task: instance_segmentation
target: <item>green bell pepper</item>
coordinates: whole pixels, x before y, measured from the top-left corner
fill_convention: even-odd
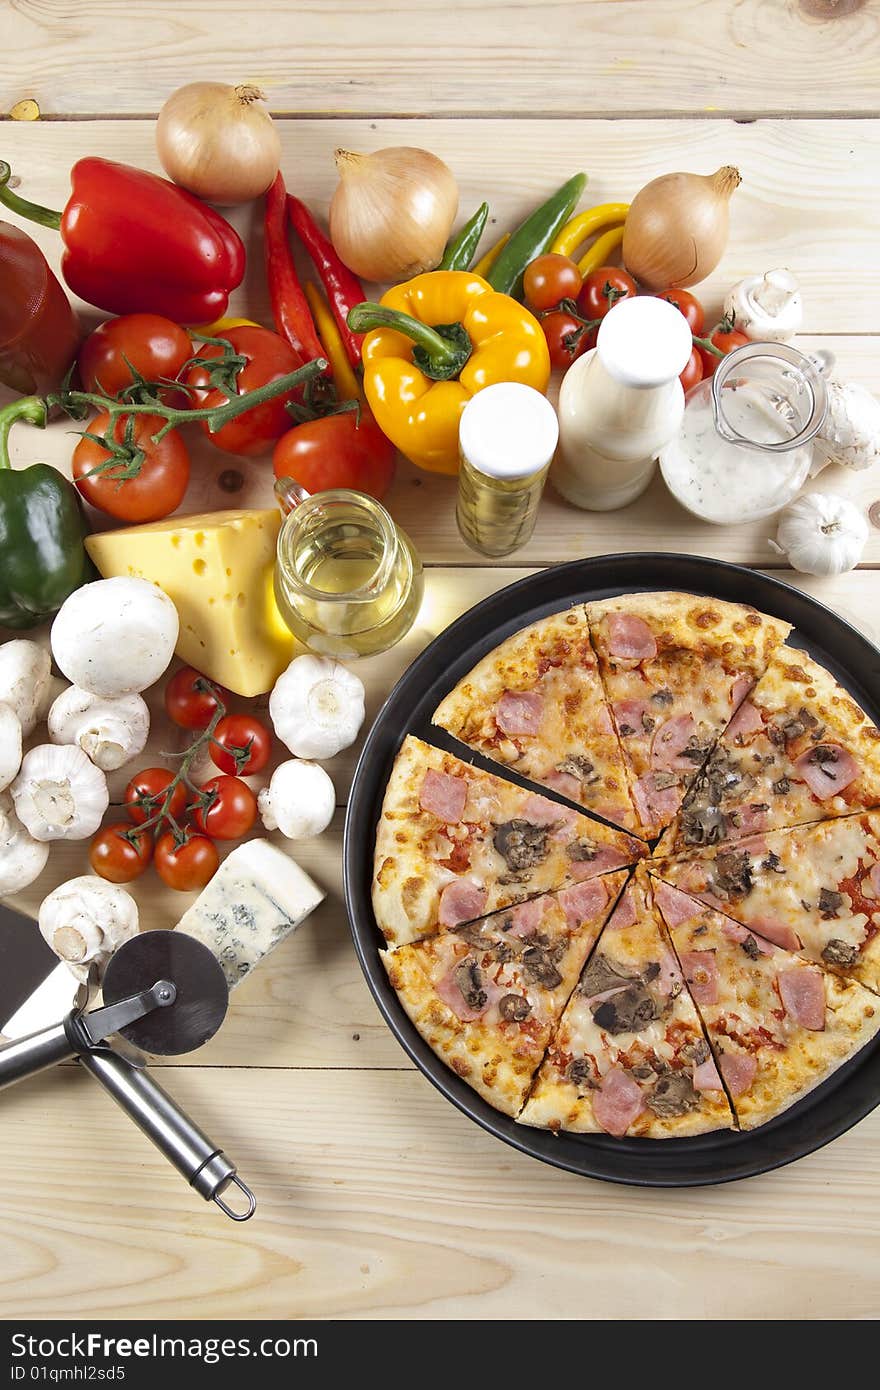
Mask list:
[[[8,453],[8,434],[14,423],[21,420],[43,429],[47,420],[47,404],[39,397],[25,397],[0,409],[0,625],[17,630],[37,626],[55,614],[69,594],[94,576],[83,542],[88,529],[78,493],[73,485],[52,466],[40,462],[20,470],[12,470]]]

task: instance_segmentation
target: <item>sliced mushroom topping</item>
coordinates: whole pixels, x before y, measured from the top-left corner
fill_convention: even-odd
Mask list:
[[[835,766],[840,759],[841,749],[834,745],[820,744],[810,750],[807,756],[807,762],[818,766],[825,776],[832,780],[836,777]]]
[[[797,718],[793,718],[786,721],[782,726],[782,731],[786,740],[794,740],[802,736],[806,731],[806,726],[804,722]]]
[[[501,940],[493,944],[490,949],[494,959],[502,964],[506,963],[520,956],[526,947],[525,941],[513,937]]]
[[[822,887],[819,892],[818,907],[823,919],[829,920],[837,917],[838,911],[843,905],[845,896],[840,892]]]
[[[714,879],[716,887],[733,901],[746,897],[753,887],[750,857],[747,850],[728,850],[717,856],[714,866]]]
[[[708,744],[700,741],[699,735],[693,734],[689,739],[685,748],[681,750],[680,756],[696,764],[702,764],[708,750]]]
[[[689,1113],[699,1107],[700,1099],[694,1088],[690,1077],[684,1072],[666,1074],[661,1077],[654,1088],[646,1097],[646,1104],[658,1117],[665,1118]]]
[[[452,931],[471,946],[486,948],[489,944],[483,933],[482,926],[479,922],[472,922],[453,926]]]
[[[819,720],[804,706],[799,709],[798,717],[801,723],[808,729],[816,730],[820,728]]]
[[[838,938],[831,938],[822,952],[822,957],[828,964],[843,966],[850,966],[855,963],[859,955],[859,947],[848,943]]]
[[[646,1064],[642,1064],[631,1067],[631,1073],[638,1081],[653,1081],[657,1079],[657,1072],[650,1066]]]
[[[700,1065],[708,1060],[710,1055],[708,1046],[704,1039],[700,1039],[685,1045],[682,1049],[682,1056],[696,1066]]]
[[[509,993],[501,997],[498,1004],[500,1015],[505,1020],[519,1022],[523,1021],[531,1014],[531,1005],[528,999],[524,996],[513,993]]]
[[[773,782],[772,787],[773,794],[778,796],[785,795],[790,791],[791,785],[790,780],[784,776]]]
[[[598,1084],[594,1081],[590,1060],[584,1057],[576,1057],[570,1062],[566,1071],[567,1079],[580,1088],[593,1088]]]
[[[639,1032],[659,1016],[658,1005],[640,978],[620,992],[590,1008],[598,1026],[608,1033]]]
[[[562,976],[554,963],[543,948],[534,945],[529,947],[522,953],[521,962],[526,977],[535,983],[550,989],[556,988],[562,981]]]
[[[653,693],[650,698],[652,702],[661,707],[671,705],[674,701],[674,696],[670,690],[664,688]]]
[[[663,790],[677,785],[679,781],[678,777],[675,773],[666,771],[658,771],[653,773],[653,782],[655,790]]]
[[[779,874],[784,875],[786,871],[779,856],[773,851],[769,851],[762,864],[762,869]]]
[[[487,994],[483,986],[483,977],[479,966],[473,957],[468,956],[457,964],[453,973],[454,980],[468,1008],[475,1010],[482,1008],[487,1002]]]
[[[702,846],[720,843],[724,838],[726,830],[725,817],[717,806],[691,806],[682,812],[681,823],[683,839],[687,845]]]
[[[595,843],[585,839],[570,843],[566,848],[566,855],[572,862],[590,862],[596,858],[598,848]]]
[[[624,988],[634,979],[638,978],[637,973],[610,959],[603,952],[595,951],[581,977],[579,988],[581,994],[589,998],[616,988]]]
[[[641,721],[644,732],[649,733],[653,732],[656,726],[656,719],[644,712],[641,717]]]
[[[556,765],[556,771],[573,776],[583,782],[587,781],[595,771],[595,765],[590,759],[584,756],[569,755]],[[599,780],[596,776],[591,780]]]
[[[549,851],[548,841],[552,826],[538,826],[521,819],[515,819],[498,825],[493,838],[494,847],[503,858],[511,870],[518,871],[533,868],[545,859]]]
[[[777,747],[782,746],[785,742],[785,735],[784,731],[779,725],[771,723],[767,726],[765,731],[770,743]]]
[[[751,960],[758,960],[762,953],[754,936],[750,934],[740,943],[743,951]]]

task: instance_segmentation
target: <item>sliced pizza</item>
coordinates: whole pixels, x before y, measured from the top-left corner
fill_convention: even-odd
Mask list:
[[[751,1129],[772,1119],[808,1094],[873,1037],[880,1027],[880,999],[854,980],[845,980],[752,933],[673,887],[658,883],[655,896],[669,928],[683,974],[706,1027],[716,1062],[742,1128]]]
[[[388,976],[413,1024],[438,1056],[495,1108],[513,1117],[518,1114],[555,1025],[624,880],[623,872],[585,881],[560,892],[532,899],[506,911],[381,954]]]
[[[684,801],[673,835],[663,847],[671,852],[853,813],[880,805],[880,731],[832,675],[803,652],[785,646],[777,649],[769,666],[750,694],[744,699]]]
[[[733,1126],[733,1117],[695,1008],[685,986],[670,942],[652,903],[649,879],[639,871],[627,888],[603,932],[560,1021],[521,1117],[523,1123],[552,1129],[649,1138],[682,1137]]]
[[[870,812],[756,836],[673,858],[651,861],[650,873],[727,915],[775,945],[799,953],[880,993],[880,812]]]
[[[630,773],[632,794],[644,834],[656,837],[675,816],[688,789],[715,742],[790,631],[790,625],[743,605],[681,593],[630,594],[586,605],[592,640],[598,656],[601,674]]]
[[[389,943],[400,945],[548,891],[558,890],[635,862],[647,852],[643,842],[577,812],[571,808],[513,784],[408,735],[400,749],[389,780],[377,828],[372,901],[378,926]]]
[[[510,636],[463,677],[434,713],[433,722],[479,752],[617,824],[638,832],[640,824],[631,801],[622,754],[603,690],[582,605],[544,619]]]

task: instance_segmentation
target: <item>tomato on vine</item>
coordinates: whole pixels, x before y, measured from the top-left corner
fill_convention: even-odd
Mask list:
[[[227,715],[218,722],[210,749],[210,755],[215,765],[224,773],[236,776],[251,775],[262,771],[267,765],[271,750],[271,736],[264,723],[250,715]]]
[[[526,268],[523,279],[523,287],[526,300],[533,309],[540,312],[555,308],[563,299],[576,299],[581,289],[581,276],[576,263],[568,257],[557,253],[545,253],[535,258]]]
[[[81,345],[77,360],[83,389],[90,392],[101,392],[114,397],[133,385],[138,377],[152,383],[176,380],[183,367],[193,355],[193,346],[186,331],[171,320],[153,313],[134,313],[107,320],[92,332]],[[168,391],[168,403],[183,407],[186,403],[186,392]]]
[[[130,820],[135,824],[141,825],[155,817],[163,808],[167,791],[175,775],[166,768],[153,767],[144,769],[135,775],[126,786],[123,798],[123,803]],[[184,813],[188,802],[188,789],[182,781],[175,786],[164,812],[177,821]]]
[[[240,361],[233,381],[224,366],[219,378],[211,366],[212,360],[226,356],[226,349],[216,344],[203,344],[198,353],[200,361],[187,371],[184,381],[194,391],[194,404],[203,408],[218,407],[236,395],[241,396],[293,372],[302,365],[296,354],[284,339],[266,328],[245,326],[231,329],[222,335]],[[251,456],[267,452],[290,427],[290,416],[284,407],[293,400],[291,392],[264,402],[230,420],[213,434],[208,428],[207,421],[201,421],[201,428],[211,443],[219,449],[236,455]]]
[[[164,699],[166,711],[170,719],[180,727],[193,730],[202,730],[207,727],[221,705],[226,706],[230,699],[229,693],[221,686],[203,675],[194,668],[186,666],[178,670],[165,687]]]
[[[105,514],[125,523],[140,524],[163,519],[180,506],[189,484],[190,460],[187,447],[177,430],[170,430],[156,443],[154,438],[166,423],[160,416],[141,414],[117,417],[111,429],[109,412],[104,411],[95,416],[75,447],[72,459],[72,476],[78,490],[87,502]]]
[[[355,489],[381,500],[390,486],[395,473],[396,449],[381,430],[370,412],[363,405],[360,410],[326,414],[289,429],[274,445],[273,468],[276,478],[291,477],[310,493],[337,488]]]
[[[699,348],[694,347],[687,363],[679,378],[683,389],[685,393],[703,379],[703,361]]]
[[[145,872],[153,855],[153,839],[149,832],[137,830],[124,821],[104,826],[92,839],[89,851],[89,863],[94,872],[103,879],[118,884],[131,882]]]
[[[164,833],[157,842],[155,850],[155,865],[157,873],[167,886],[177,891],[198,891],[205,887],[219,867],[219,854],[212,840],[201,834],[194,834],[188,829],[183,832],[183,838],[179,839],[171,832]]]
[[[710,343],[719,350],[721,355],[711,352],[699,341],[697,345],[703,364],[703,378],[709,377],[714,373],[723,357],[750,341],[746,335],[735,329],[729,320],[723,318],[703,343]]]
[[[597,328],[587,328],[578,316],[564,309],[558,309],[543,315],[541,322],[547,343],[551,364],[554,368],[567,369],[576,358],[595,345]]]
[[[617,267],[604,266],[592,271],[585,277],[577,299],[578,311],[588,320],[602,319],[621,299],[635,296],[637,292],[636,281],[624,270]]]
[[[704,308],[699,300],[687,290],[676,288],[670,288],[657,292],[656,297],[663,299],[672,304],[683,314],[693,334],[699,336],[703,333],[705,321]]]
[[[193,823],[198,831],[215,839],[227,840],[238,839],[251,829],[256,819],[257,811],[257,801],[249,786],[237,777],[222,775],[211,779],[201,788],[201,799],[193,814]]]

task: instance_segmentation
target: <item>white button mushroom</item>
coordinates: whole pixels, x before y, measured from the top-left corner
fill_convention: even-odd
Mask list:
[[[70,688],[69,683],[61,677],[51,675],[39,705],[36,712],[37,722],[45,722],[52,706],[61,694]]]
[[[96,877],[84,875],[61,884],[44,899],[39,909],[38,924],[40,932],[50,947],[80,981],[87,979],[90,964],[94,964],[101,973],[116,949],[139,932],[138,908],[134,900],[123,888]]]
[[[296,756],[305,759],[330,759],[355,741],[365,716],[364,688],[360,679],[341,664],[326,657],[306,655],[294,659],[276,683],[270,695],[269,710],[276,734]]]
[[[826,382],[827,409],[824,421],[814,441],[814,456],[810,474],[814,476],[829,464],[837,463],[858,471],[871,467],[880,459],[880,401],[862,385],[832,379]]]
[[[53,622],[51,633],[52,651],[57,665],[72,683],[93,694],[110,698],[142,691],[159,679],[172,659],[179,632],[179,619],[173,602],[157,585],[137,577],[117,577],[104,579],[81,587],[68,597]]]
[[[48,730],[51,741],[56,744],[74,744],[81,748],[96,766],[107,772],[116,770],[140,753],[146,745],[150,726],[149,709],[140,694],[130,694],[110,700],[94,695],[74,685],[67,688],[52,705],[48,717]]]
[[[97,830],[110,801],[106,777],[77,746],[38,745],[24,756],[19,774],[10,787],[16,814],[33,838],[40,841],[85,839]]]
[[[15,639],[0,645],[0,701],[10,706],[18,717],[25,737],[33,731],[46,693],[51,683],[51,659],[48,651],[37,643],[28,639]]]
[[[741,280],[729,292],[724,303],[724,317],[734,321],[735,328],[752,340],[772,342],[787,342],[799,331],[802,322],[803,308],[798,281],[788,269],[777,269]]]
[[[4,790],[0,795],[0,896],[16,893],[30,885],[42,872],[46,865],[49,855],[49,845],[32,839],[15,814],[11,794]]]
[[[268,786],[258,794],[258,807],[265,828],[270,831],[277,829],[289,839],[298,840],[320,834],[327,828],[335,812],[336,800],[333,782],[325,770],[314,762],[294,759],[280,764],[273,774]]]
[[[0,703],[0,790],[7,788],[19,771],[22,759],[22,729],[20,721],[16,713],[8,704]]]

